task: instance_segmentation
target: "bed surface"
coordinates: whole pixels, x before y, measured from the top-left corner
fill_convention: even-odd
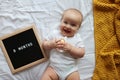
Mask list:
[[[82,25],[79,31],[83,39],[85,46],[85,48],[86,52],[84,57],[80,59],[79,64],[79,68],[80,76],[81,80],[91,80],[91,76],[92,77],[95,65],[95,59],[94,40],[94,32],[93,21],[93,17],[92,0],[51,0],[0,0],[0,37],[6,34],[8,34],[16,30],[16,29],[20,29],[31,24],[35,24],[39,32],[38,34],[40,34],[39,36],[43,37],[43,36],[47,35],[48,31],[49,31],[55,28],[54,25],[58,23],[61,17],[62,11],[68,8],[75,8],[79,9],[82,13],[84,18],[83,21]],[[28,69],[13,75],[10,70],[7,63],[1,48],[0,49],[0,80],[39,80],[40,77],[47,66],[49,62],[45,62],[41,64],[39,64]],[[47,32],[44,32],[45,31]]]

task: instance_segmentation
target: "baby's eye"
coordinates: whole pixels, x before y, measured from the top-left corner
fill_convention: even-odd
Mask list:
[[[63,22],[66,24],[68,24],[68,22],[66,21]]]
[[[76,26],[76,24],[71,24],[71,26]]]

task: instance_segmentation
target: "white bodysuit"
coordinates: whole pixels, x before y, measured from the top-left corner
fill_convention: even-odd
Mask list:
[[[77,65],[78,60],[77,62],[78,59],[73,58],[69,53],[62,51],[64,52],[61,52],[56,49],[52,49],[50,52],[50,60],[49,58],[50,62],[50,63],[49,67],[50,65],[55,71],[58,75],[60,79],[61,80],[65,80],[68,75],[73,72],[78,70],[78,63]],[[74,37],[67,38],[66,37],[65,42],[67,42],[73,45],[73,46],[80,47],[84,47],[83,43],[79,34],[77,32],[74,36]],[[61,32],[57,30],[55,31],[54,31],[47,36],[46,38],[47,40],[51,40],[57,38],[55,39],[63,38],[63,36],[59,33]]]

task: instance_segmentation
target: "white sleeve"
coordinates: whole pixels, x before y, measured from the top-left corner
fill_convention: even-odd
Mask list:
[[[77,38],[76,46],[79,47],[85,47],[84,44],[84,43],[80,35],[81,34],[77,34],[76,38]]]

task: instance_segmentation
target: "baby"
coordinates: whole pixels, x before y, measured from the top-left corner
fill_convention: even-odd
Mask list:
[[[42,45],[43,49],[48,52],[49,50],[49,59],[50,63],[49,65],[42,76],[43,77],[39,80],[80,80],[80,78],[78,70],[78,66],[77,61],[84,56],[85,52],[84,46],[80,36],[77,32],[79,30],[83,17],[80,11],[76,9],[71,8],[66,10],[63,13],[59,27],[59,30],[52,31],[46,38],[43,42]],[[63,51],[60,51],[61,50]]]

